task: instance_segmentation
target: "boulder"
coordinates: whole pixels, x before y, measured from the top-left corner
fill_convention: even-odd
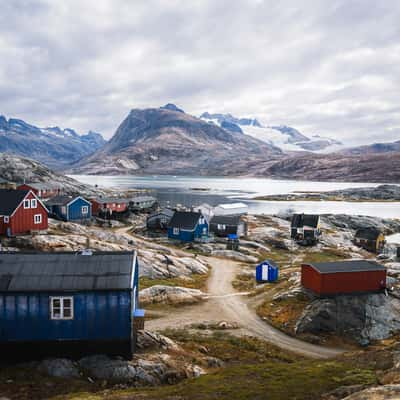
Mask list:
[[[137,347],[142,350],[146,349],[150,349],[179,350],[180,348],[174,341],[167,337],[154,332],[144,331],[139,331],[137,337]]]
[[[382,340],[388,338],[394,333],[400,330],[400,301],[384,294],[366,294],[364,295],[345,295],[328,298],[316,299],[306,308],[295,326],[296,333],[302,333],[309,332],[313,333],[328,332],[350,337],[354,339],[364,346],[373,340]]]
[[[342,400],[398,400],[400,397],[400,385],[385,385],[383,386],[374,387],[365,389],[359,392],[354,393],[346,397],[342,398]]]
[[[237,261],[248,263],[256,263],[259,261],[256,257],[248,255],[245,255],[239,252],[231,250],[215,250],[212,252],[212,256],[222,257],[231,259]]]
[[[140,303],[144,305],[148,304],[157,303],[165,303],[174,305],[181,304],[189,304],[196,303],[201,301],[205,298],[206,294],[201,291],[197,289],[192,289],[181,287],[176,287],[161,285],[157,285],[141,290],[139,294]]]

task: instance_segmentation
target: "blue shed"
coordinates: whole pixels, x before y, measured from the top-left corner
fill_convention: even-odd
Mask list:
[[[270,261],[267,260],[256,266],[256,281],[261,283],[264,282],[273,282],[278,280],[279,268],[274,264]]]
[[[131,357],[135,349],[137,318],[143,320],[143,312],[138,310],[138,261],[135,252],[96,252],[87,251],[80,253],[0,253],[0,352],[14,358],[23,354],[25,358],[35,355],[80,356],[92,353],[98,353]]]
[[[75,197],[69,196],[55,196],[47,201],[46,204],[50,212],[50,215],[58,219],[66,221],[81,221],[90,219],[92,215],[92,207],[91,202],[87,200],[80,196]]]
[[[209,226],[207,221],[201,213],[197,212],[190,212],[176,211],[174,215],[168,225],[168,238],[175,239],[186,242],[191,242],[196,239],[207,238],[209,233]]]

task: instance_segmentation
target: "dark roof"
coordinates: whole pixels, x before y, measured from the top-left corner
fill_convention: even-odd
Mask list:
[[[317,228],[319,220],[319,215],[301,214],[295,214],[292,216],[291,227],[294,228],[300,228],[305,226],[309,226],[315,228]]]
[[[7,292],[27,291],[31,292],[42,291],[98,290],[119,290],[130,289],[132,283],[133,263],[135,255],[133,252],[93,252],[91,256],[73,252],[67,253],[0,253],[0,291]]]
[[[309,264],[305,263],[303,264],[310,265],[315,269],[322,274],[336,273],[343,272],[352,272],[375,271],[381,271],[386,270],[386,268],[374,261],[362,260],[352,260],[350,261],[332,262]]]
[[[174,215],[169,223],[168,227],[174,227],[179,228],[183,230],[194,230],[198,222],[198,221],[202,214],[198,212],[191,212],[175,211]]]
[[[371,240],[377,240],[381,232],[380,230],[374,227],[369,227],[365,228],[361,228],[356,231],[355,236],[357,238]]]
[[[153,218],[159,215],[164,215],[172,218],[175,212],[173,210],[169,209],[166,208],[155,212],[149,215],[147,219]]]
[[[131,202],[140,202],[138,203],[144,202],[148,202],[153,201],[154,203],[157,199],[155,197],[149,196],[138,196],[130,199]]]
[[[57,188],[59,187],[52,183],[36,182],[32,182],[34,183],[26,183],[21,185],[26,185],[33,188],[37,190],[50,190],[59,189]]]
[[[211,220],[210,219],[210,224],[221,224],[234,226],[238,226],[241,220],[241,216],[239,215],[216,215],[218,216],[213,216]]]
[[[29,192],[28,190],[23,190],[0,189],[0,215],[10,216]]]
[[[46,205],[51,206],[57,205],[61,206],[65,206],[66,205],[78,197],[80,196],[78,196],[74,197],[65,195],[57,195],[59,196],[55,196],[46,201]]]
[[[96,203],[105,204],[113,203],[120,204],[128,204],[130,200],[125,198],[96,198],[91,200],[98,202]]]

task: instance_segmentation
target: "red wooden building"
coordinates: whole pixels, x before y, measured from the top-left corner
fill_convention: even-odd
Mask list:
[[[15,235],[29,233],[33,231],[40,231],[47,230],[48,226],[48,211],[41,201],[32,191],[14,190],[0,189],[0,235],[14,236]]]
[[[61,191],[60,187],[50,183],[25,183],[20,185],[16,188],[19,190],[31,190],[37,196],[40,198],[45,199],[58,195],[62,192]]]
[[[332,262],[308,264],[303,264],[301,268],[301,282],[304,287],[319,295],[330,295],[380,291],[386,288],[386,268],[376,262],[364,260],[351,260],[353,261]]]
[[[107,198],[98,198],[90,200],[92,205],[92,215],[102,215],[106,214],[111,215],[114,213],[122,213],[127,211],[129,206],[129,199]]]

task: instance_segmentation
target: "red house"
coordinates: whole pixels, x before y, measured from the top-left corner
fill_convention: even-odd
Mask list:
[[[23,184],[18,186],[17,189],[20,190],[31,190],[34,194],[40,198],[46,199],[60,194],[61,191],[60,188],[52,184],[48,183],[25,183]]]
[[[308,264],[301,265],[301,282],[304,287],[319,295],[328,295],[345,294],[365,292],[376,292],[385,289],[386,285],[386,268],[379,264],[373,261],[361,260],[354,260],[350,261],[334,262]]]
[[[122,213],[128,210],[129,200],[125,199],[109,198],[98,198],[90,200],[92,205],[92,215],[99,215],[106,214],[111,215],[114,213]]]
[[[31,191],[16,190],[0,189],[0,235],[14,236],[15,235],[28,233],[32,231],[40,231],[48,229],[48,211],[39,198]]]

